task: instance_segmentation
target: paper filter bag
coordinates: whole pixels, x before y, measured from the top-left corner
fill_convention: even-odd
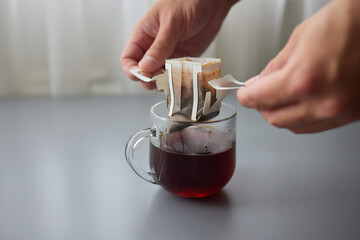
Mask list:
[[[219,112],[222,101],[228,93],[230,91],[218,91],[208,84],[209,81],[220,78],[221,59],[213,58],[198,58],[184,57],[186,58],[181,58],[166,60],[165,67],[167,72],[155,77],[157,89],[165,92],[167,101],[168,113],[169,117],[177,120],[202,121],[208,120],[216,116]]]

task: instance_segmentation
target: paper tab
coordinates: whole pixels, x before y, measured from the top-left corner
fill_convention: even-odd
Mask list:
[[[237,89],[242,87],[246,84],[244,82],[236,81],[238,80],[234,79],[232,75],[224,75],[226,76],[216,79],[212,80],[208,82],[210,85],[211,86],[217,90],[228,90]]]

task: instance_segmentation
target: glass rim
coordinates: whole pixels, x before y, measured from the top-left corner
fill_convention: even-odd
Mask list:
[[[231,111],[231,115],[229,116],[224,117],[220,119],[214,120],[199,121],[183,120],[179,120],[171,119],[167,117],[161,116],[155,113],[155,109],[159,106],[163,104],[166,105],[166,101],[160,101],[152,106],[150,110],[150,112],[152,116],[157,118],[158,119],[169,122],[181,123],[185,123],[187,124],[191,123],[193,125],[199,124],[200,125],[205,123],[207,124],[223,122],[231,119],[235,117],[237,113],[235,108],[230,104],[223,102],[221,104],[227,107]]]

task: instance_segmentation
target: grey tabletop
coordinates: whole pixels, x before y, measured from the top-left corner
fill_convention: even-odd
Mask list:
[[[139,178],[125,162],[124,147],[131,134],[150,125],[149,107],[163,98],[162,93],[147,97],[121,97],[10,99],[0,99],[0,240],[25,239],[122,239],[126,240],[149,239],[242,239],[247,240],[360,239],[360,122],[319,134],[307,135],[297,135],[268,125],[256,111],[243,108],[237,103],[234,95],[228,96],[224,101],[234,105],[238,111],[237,124],[237,164],[235,173],[229,184],[219,194],[201,199],[186,199],[174,196],[157,186],[146,182]],[[142,160],[145,168],[148,160],[147,144],[136,152],[136,157]]]

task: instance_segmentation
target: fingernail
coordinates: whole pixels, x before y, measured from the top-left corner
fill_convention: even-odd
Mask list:
[[[245,87],[247,87],[251,85],[253,83],[261,77],[258,75],[255,76],[249,79],[245,82]]]
[[[154,57],[150,56],[147,55],[146,57],[145,55],[139,63],[139,66],[143,68],[152,68],[156,67],[156,66],[158,62]]]

